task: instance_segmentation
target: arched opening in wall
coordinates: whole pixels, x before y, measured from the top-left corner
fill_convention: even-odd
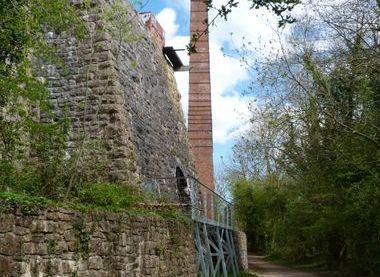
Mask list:
[[[188,187],[187,181],[183,172],[180,167],[176,167],[176,171],[177,189],[179,201],[181,203],[187,204],[190,203],[190,191]]]

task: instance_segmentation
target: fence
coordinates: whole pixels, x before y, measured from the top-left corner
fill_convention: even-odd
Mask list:
[[[229,229],[233,229],[234,225],[234,213],[232,204],[221,196],[201,183],[196,179],[192,177],[164,177],[160,178],[155,178],[145,179],[142,183],[142,189],[147,193],[152,195],[154,200],[155,198],[162,203],[167,203],[180,206],[183,212],[191,215],[193,220]]]

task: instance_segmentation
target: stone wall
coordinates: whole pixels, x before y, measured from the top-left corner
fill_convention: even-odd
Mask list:
[[[84,214],[60,209],[50,209],[31,214],[24,214],[18,209],[11,213],[0,213],[0,277],[42,277],[46,276],[91,277],[156,276],[197,276],[196,259],[193,238],[193,230],[183,223],[171,222],[167,220],[137,216],[129,216],[121,214],[103,213]]]
[[[95,0],[90,8],[84,8],[81,0],[72,1],[81,12],[83,19],[86,23],[88,36],[85,40],[79,41],[72,35],[48,33],[47,40],[57,48],[65,63],[65,67],[53,65],[42,65],[43,71],[47,73],[46,78],[56,113],[71,119],[72,125],[70,144],[71,153],[79,150],[81,158],[81,172],[92,178],[105,177],[110,180],[120,182],[132,182],[139,178],[175,176],[176,167],[180,167],[186,174],[192,173],[192,162],[190,156],[186,129],[180,103],[180,97],[173,74],[162,53],[162,49],[154,41],[140,18],[127,2],[123,2],[128,11],[126,15],[131,32],[127,34],[130,38],[128,42],[119,39],[108,27],[103,15],[111,0]],[[105,167],[100,170],[101,164]]]

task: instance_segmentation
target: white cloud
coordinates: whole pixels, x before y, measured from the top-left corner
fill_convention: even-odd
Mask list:
[[[248,114],[248,104],[239,94],[235,89],[235,87],[239,82],[247,80],[248,75],[245,69],[240,66],[239,60],[229,57],[225,57],[220,49],[220,46],[215,41],[211,41],[210,44],[211,77],[212,89],[213,125],[213,132],[214,142],[222,144],[226,143],[229,139],[233,139],[232,134],[244,124],[242,114]]]
[[[215,143],[225,144],[230,140],[235,138],[237,134],[241,133],[245,128],[248,116],[249,116],[249,111],[247,103],[240,98],[236,92],[230,96],[213,95],[213,135]]]
[[[212,27],[210,31],[210,38],[220,44],[232,48],[240,48],[245,43],[250,42],[250,48],[256,52],[255,54],[260,56],[265,55],[269,55],[281,48],[279,46],[277,32],[281,31],[277,27],[278,18],[271,12],[264,8],[260,9],[250,9],[249,1],[240,1],[238,7],[233,9],[232,13],[228,14],[228,20],[218,19],[215,27]],[[224,4],[225,0],[214,0],[214,5],[217,7]],[[210,18],[214,18],[215,12],[211,10],[210,14]],[[283,32],[288,30],[281,30]]]
[[[168,39],[172,39],[176,36],[179,26],[176,22],[177,16],[176,12],[174,9],[170,8],[165,8],[157,15],[156,16],[157,19],[165,31],[166,38]]]
[[[248,76],[246,70],[240,65],[240,61],[235,58],[224,56],[220,46],[214,41],[210,41],[210,61],[212,90],[213,94],[222,95],[226,93],[229,95],[236,85],[241,81],[247,80]]]

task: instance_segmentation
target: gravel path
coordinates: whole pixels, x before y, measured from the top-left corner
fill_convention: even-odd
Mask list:
[[[249,268],[259,277],[325,277],[326,275],[318,273],[310,272],[306,272],[289,268],[271,263],[265,260],[263,256],[249,255],[248,258]]]

